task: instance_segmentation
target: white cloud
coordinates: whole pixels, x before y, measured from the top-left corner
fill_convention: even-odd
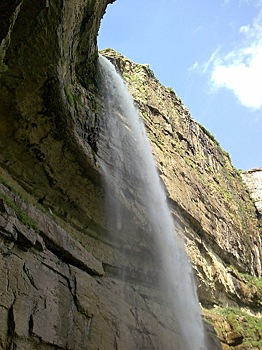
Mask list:
[[[219,46],[211,55],[207,62],[203,62],[205,63],[200,63],[197,61],[194,62],[188,69],[188,71],[194,71],[201,74],[205,73],[204,74],[209,72],[211,65],[211,70],[215,61],[217,61],[218,54],[221,48]]]
[[[213,53],[208,61],[203,67],[202,72],[206,73],[211,66],[211,82],[213,89],[226,88],[232,91],[236,96],[242,105],[254,109],[258,109],[262,108],[262,12],[260,12],[257,18],[254,20],[252,25],[242,26],[239,31],[243,36],[242,45],[223,56],[218,49]]]
[[[199,64],[196,60],[195,62],[192,66],[188,68],[189,71],[193,71],[197,69],[199,66]]]
[[[241,7],[243,5],[248,4],[253,1],[255,0],[238,0],[238,7]],[[230,2],[234,2],[237,0],[223,0],[222,6],[223,4],[224,6],[228,4]],[[256,0],[259,1],[261,0]]]
[[[210,66],[211,65],[212,65],[216,62],[218,62],[218,54],[221,48],[219,46],[211,55],[208,61],[203,65],[202,72],[205,73],[207,72]]]

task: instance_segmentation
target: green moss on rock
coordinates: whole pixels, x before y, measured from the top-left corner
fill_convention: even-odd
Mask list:
[[[262,319],[261,317],[249,314],[246,312],[236,308],[224,308],[218,307],[211,310],[204,310],[204,316],[210,321],[214,324],[216,331],[221,341],[229,346],[229,349],[233,348],[240,349],[262,349]]]

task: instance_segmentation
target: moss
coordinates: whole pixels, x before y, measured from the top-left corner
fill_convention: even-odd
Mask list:
[[[219,145],[218,141],[216,140],[214,135],[207,129],[203,126],[204,125],[199,124],[200,128],[204,131],[205,134],[209,136],[209,138],[215,142],[215,143]]]
[[[74,107],[74,98],[72,94],[67,86],[64,86],[64,91],[68,101],[71,106]]]
[[[229,191],[224,191],[223,193],[226,198],[230,201],[234,198],[233,197],[232,193],[228,192]]]
[[[175,91],[170,87],[167,87],[167,90],[171,93],[175,95],[176,95]]]
[[[255,286],[260,290],[261,296],[262,297],[262,278],[257,278],[259,277],[252,276],[248,274],[244,274],[240,273],[240,275],[242,275],[247,281],[250,286]],[[262,302],[262,298],[261,299],[261,304]]]
[[[66,62],[65,57],[61,57],[60,59],[60,63],[62,67],[64,67]]]
[[[35,230],[36,231],[38,231],[38,227],[36,222],[25,213],[21,208],[17,206],[11,198],[4,194],[0,193],[0,196],[9,207],[13,209],[17,217],[21,222],[22,223],[29,228],[31,228]]]
[[[219,307],[211,310],[204,310],[204,315],[208,317],[209,315],[220,316],[220,320],[215,318],[212,318],[216,331],[223,334],[223,329],[219,328],[219,325],[221,325],[221,318],[229,323],[233,330],[240,333],[243,337],[243,345],[261,348],[262,346],[262,318],[251,315],[239,309],[235,308],[223,308]]]
[[[26,226],[35,230],[36,231],[38,231],[38,227],[36,222],[25,213],[21,208],[17,206],[13,200],[7,195],[2,193],[0,193],[0,198],[2,198],[7,205],[8,206],[13,209],[18,219]],[[9,181],[1,173],[0,178],[0,184],[2,184],[12,192],[19,196],[19,197],[23,197],[20,191],[12,184],[12,180],[9,179]],[[28,202],[27,198],[23,198],[24,202]]]
[[[75,96],[73,97],[75,102],[82,107],[86,106],[85,105],[83,101],[82,100],[80,95]]]
[[[71,107],[73,107],[77,105],[84,107],[85,105],[82,99],[80,94],[78,95],[76,95],[72,94],[68,86],[65,85],[64,87],[64,91],[68,101]]]
[[[8,67],[5,63],[1,62],[0,63],[0,73],[3,73],[7,71],[8,69]]]
[[[153,143],[162,151],[165,156],[165,157],[170,159],[171,157],[169,153],[166,148],[165,144],[162,141],[159,135],[154,134],[149,132],[147,132],[147,136],[149,140]]]
[[[139,92],[143,94],[145,91],[144,87],[141,85],[139,87]]]
[[[239,280],[243,282],[242,287],[242,291],[253,303],[254,308],[260,309],[262,306],[262,278],[257,277],[246,273],[241,273],[232,268],[235,274]]]
[[[1,167],[0,168],[0,184],[2,184],[12,192],[21,198],[22,198],[25,203],[30,203],[36,206],[41,210],[43,210],[43,209],[32,196],[31,196],[14,181],[6,172],[5,173]]]
[[[11,186],[9,185],[7,181],[4,177],[0,175],[0,184],[2,184],[11,190],[12,190]]]
[[[231,158],[229,153],[221,148],[221,147],[219,143],[219,147],[223,154],[231,161]]]
[[[149,139],[149,140],[158,145],[159,144],[158,139],[154,134],[148,133],[147,135]]]
[[[142,64],[140,65],[149,77],[154,77],[154,73],[151,69],[149,65],[150,64]]]
[[[200,123],[199,126],[210,139],[217,145],[219,149],[225,157],[227,157],[231,163],[231,161],[230,154],[222,148],[220,144],[216,139],[214,135],[207,129],[202,125]]]

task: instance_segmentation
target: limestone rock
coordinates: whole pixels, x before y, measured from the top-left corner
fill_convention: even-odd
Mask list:
[[[59,228],[53,217],[36,209],[33,205],[24,202],[15,194],[13,198],[32,219],[36,220],[39,226],[37,231],[30,229],[35,238],[30,240],[20,240],[14,235],[6,236],[7,226],[11,233],[17,220],[16,214],[4,203],[5,211],[0,214],[0,271],[1,283],[0,287],[1,301],[0,343],[2,349],[16,348],[21,349],[70,349],[74,350],[93,349],[156,349],[174,349],[174,344],[177,344],[177,336],[174,331],[174,317],[159,292],[152,287],[148,287],[133,283],[127,283],[114,276],[104,275],[102,268],[97,260],[75,240],[64,229]],[[20,222],[20,229],[25,237],[28,229]],[[42,249],[38,249],[36,242],[39,238],[39,234],[42,238]],[[10,191],[3,186],[1,192],[11,196]]]
[[[221,148],[213,136],[192,118],[190,113],[173,91],[161,85],[147,65],[136,64],[115,51],[109,49],[101,52],[107,57],[113,61],[126,81],[140,112],[145,124],[159,170],[160,175],[167,189],[170,207],[176,220],[183,224],[181,235],[185,235],[189,254],[201,280],[205,280],[205,287],[209,283],[208,292],[211,301],[212,297],[211,290],[215,292],[213,302],[217,302],[219,297],[223,303],[223,298],[214,291],[225,288],[228,293],[237,295],[237,284],[225,268],[232,265],[241,271],[248,271],[253,274],[261,275],[261,238],[254,206],[238,173],[231,164],[229,157]],[[206,293],[204,299],[208,298]]]
[[[258,168],[260,169],[253,169],[248,171],[244,171],[240,173],[249,190],[252,198],[254,201],[259,216],[260,222],[261,225],[262,215],[262,168]]]
[[[40,202],[63,216],[73,216],[75,223],[85,220],[84,226],[97,226],[97,222],[103,226],[103,219],[96,208],[100,208],[102,199],[99,174],[95,165],[92,138],[94,121],[96,117],[95,92],[95,84],[97,49],[96,39],[101,19],[110,0],[95,1],[78,0],[73,3],[68,0],[60,2],[51,0],[34,2],[13,0],[8,2],[4,1],[0,4],[1,17],[0,32],[1,36],[0,49],[0,67],[6,67],[1,71],[0,90],[1,107],[0,112],[1,150],[0,161],[19,181],[29,192],[34,193]],[[93,206],[92,215],[86,208]]]

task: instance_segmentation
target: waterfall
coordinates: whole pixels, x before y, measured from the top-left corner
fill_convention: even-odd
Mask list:
[[[107,59],[99,55],[99,68],[101,79],[101,93],[103,101],[104,110],[101,114],[102,130],[99,134],[98,149],[99,163],[103,172],[107,189],[106,202],[109,228],[116,242],[121,241],[124,250],[135,250],[139,256],[139,239],[141,239],[140,231],[132,237],[134,231],[140,224],[141,231],[147,235],[146,240],[154,251],[153,255],[157,261],[156,265],[159,272],[155,273],[154,280],[164,295],[165,300],[174,311],[175,319],[174,323],[179,329],[174,331],[179,332],[179,338],[171,349],[178,350],[206,350],[201,313],[195,287],[192,269],[185,251],[183,243],[176,233],[174,222],[167,204],[165,192],[160,180],[143,123],[125,84],[122,79],[117,73],[113,65]],[[122,278],[128,278],[128,271],[124,269]],[[143,270],[143,264],[137,268]],[[146,247],[147,243],[142,244]]]

